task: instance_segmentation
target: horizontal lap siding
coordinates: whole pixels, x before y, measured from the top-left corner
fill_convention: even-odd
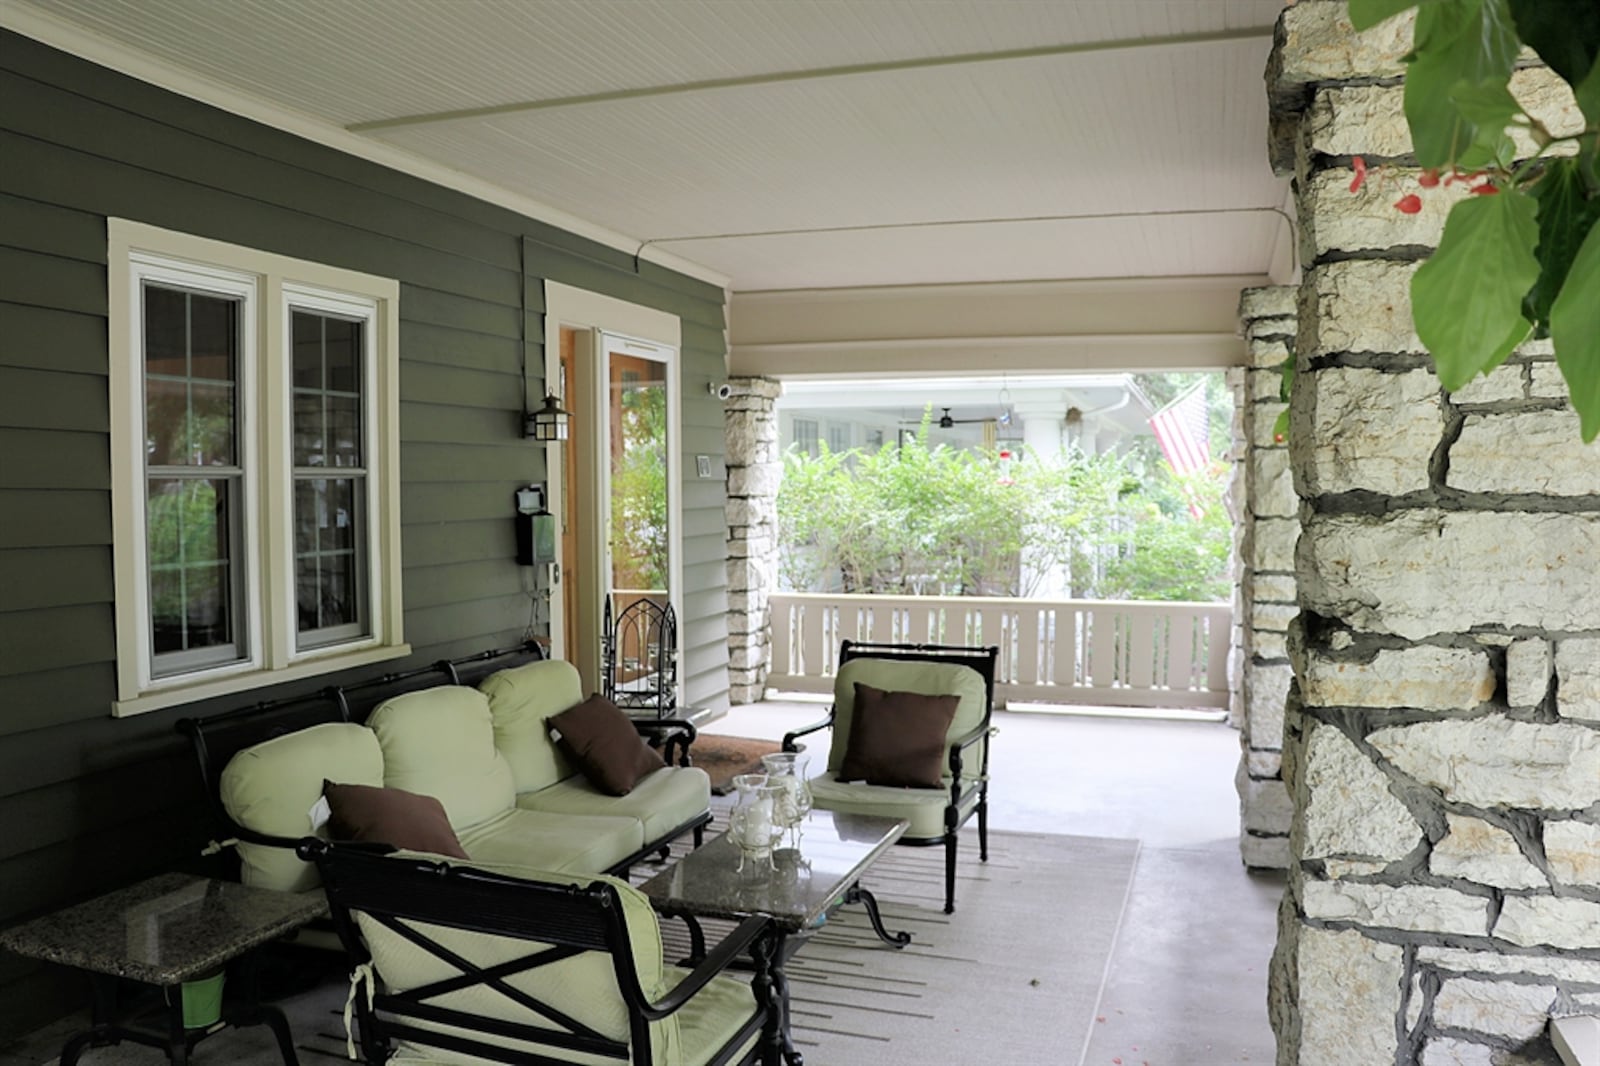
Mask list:
[[[695,479],[694,454],[710,454],[721,473],[720,409],[703,384],[724,376],[725,352],[721,290],[584,240],[495,206],[175,96],[11,34],[0,33],[0,483],[0,925],[191,860],[206,833],[197,775],[172,723],[179,717],[356,678],[346,674],[118,721],[109,716],[115,680],[108,395],[105,218],[115,216],[400,280],[401,534],[407,634],[417,664],[515,642],[529,622],[526,572],[513,564],[512,492],[545,476],[543,449],[521,437],[524,358],[538,396],[543,363],[541,331],[524,340],[524,323],[542,320],[541,279],[548,278],[677,314],[684,320],[685,472]],[[689,592],[683,627],[690,700],[726,702],[726,665],[709,651],[725,638],[721,513],[691,481],[684,524]],[[61,973],[0,957],[0,1042],[64,1007]]]

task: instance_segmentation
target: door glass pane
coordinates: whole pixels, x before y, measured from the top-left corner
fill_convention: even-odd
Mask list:
[[[609,396],[612,556],[612,584],[618,611],[631,600],[646,594],[665,603],[668,591],[669,559],[669,530],[667,364],[612,351],[609,356]]]

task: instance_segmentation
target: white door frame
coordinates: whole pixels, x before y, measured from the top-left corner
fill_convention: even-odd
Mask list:
[[[589,334],[591,345],[600,342],[596,331],[626,339],[635,339],[670,352],[668,364],[669,469],[670,557],[670,597],[682,631],[682,454],[680,357],[682,329],[678,316],[612,297],[544,280],[545,312],[544,326],[545,376],[551,391],[560,392],[560,334],[563,326]],[[587,680],[598,678],[598,640],[587,642],[593,650],[584,655],[594,663],[578,663],[575,657],[580,644],[575,635],[564,632],[563,612],[559,609],[561,574],[552,593],[550,617],[551,656],[575,661]],[[546,461],[551,512],[562,515],[565,489],[561,448],[576,446],[576,439],[550,447]],[[605,417],[604,390],[590,389],[599,409],[586,412],[573,411],[574,423],[587,418],[590,429]],[[606,514],[597,513],[577,517],[604,548]],[[587,584],[596,627],[600,616],[600,585],[593,575],[579,575],[581,591]],[[596,506],[609,495],[593,494]],[[584,430],[575,424],[574,435]]]

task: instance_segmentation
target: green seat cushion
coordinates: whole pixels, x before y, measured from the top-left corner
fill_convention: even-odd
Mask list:
[[[564,660],[545,660],[498,672],[485,679],[478,687],[487,697],[492,717],[495,743],[510,764],[517,793],[539,790],[573,775],[577,770],[551,738],[545,720],[583,701],[582,683],[576,668]]]
[[[904,837],[939,837],[945,833],[944,810],[951,797],[947,775],[945,787],[937,789],[903,788],[839,782],[832,771],[810,779],[814,806],[821,809],[904,819],[910,823]],[[962,817],[975,805],[977,797],[974,791],[963,803]]]
[[[573,874],[598,874],[640,850],[644,844],[642,825],[636,818],[550,813],[512,808],[459,834],[461,845],[474,863],[517,864],[549,871]]]
[[[293,839],[312,835],[311,812],[322,796],[324,778],[342,784],[377,786],[384,785],[384,757],[374,733],[361,725],[324,722],[245,748],[234,755],[220,775],[219,790],[224,809],[236,824],[256,832]],[[283,891],[305,891],[321,884],[314,867],[296,858],[292,849],[242,842],[237,847],[241,861],[241,880],[247,885]]]
[[[505,977],[508,983],[612,1039],[628,1040],[627,1016],[609,953],[584,952],[570,958]],[[641,986],[652,999],[660,998],[667,988],[659,924],[647,898],[622,880],[601,876],[563,874],[525,864],[474,859],[470,866],[528,880],[550,883],[587,885],[599,880],[616,887]],[[458,969],[420,948],[401,935],[357,911],[356,920],[383,984],[399,993],[457,975]],[[421,923],[415,928],[467,960],[484,967],[526,956],[538,946],[536,942]],[[499,993],[480,985],[437,996],[429,1002],[491,1018],[533,1025],[548,1025],[546,1019]],[[656,1062],[681,1063],[679,1021],[674,1015],[650,1027]],[[481,1061],[402,1040],[389,1064]],[[563,1062],[614,1066],[616,1060],[568,1052],[560,1057]],[[450,1026],[418,1021],[417,1026],[486,1039],[482,1032],[465,1032]],[[514,1038],[486,1038],[516,1051],[534,1051]]]
[[[367,722],[383,751],[383,785],[437,798],[443,805],[451,825],[458,835],[514,807],[515,791],[510,767],[497,749],[488,701],[482,692],[469,687],[446,685],[407,693],[386,701],[373,711]]]
[[[539,791],[519,794],[516,800],[518,808],[568,815],[601,814],[634,818],[643,823],[643,841],[655,841],[710,808],[710,780],[705,771],[694,767],[666,767],[639,780],[627,795],[616,797],[601,792],[581,775],[575,775]]]
[[[704,1066],[756,1012],[757,1006],[749,981],[725,974],[717,976],[676,1013],[679,1026],[682,1066]],[[665,982],[670,987],[682,981],[691,971],[677,967],[667,967]],[[738,1062],[761,1038],[760,1030],[738,1046],[738,1053],[728,1061]]]
[[[841,768],[850,735],[855,703],[855,683],[860,682],[886,692],[910,692],[928,695],[956,694],[960,701],[947,733],[947,739],[952,741],[970,733],[983,723],[987,704],[986,684],[979,673],[965,665],[904,660],[861,658],[844,663],[836,676],[834,687],[834,723],[827,770],[836,774]],[[964,754],[963,778],[970,780],[980,776],[985,741],[980,741]]]

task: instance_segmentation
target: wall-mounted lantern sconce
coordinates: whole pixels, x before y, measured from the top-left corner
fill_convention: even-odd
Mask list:
[[[570,414],[561,408],[557,399],[553,394],[547,394],[542,406],[537,410],[525,416],[525,435],[541,441],[562,441],[567,440]]]

